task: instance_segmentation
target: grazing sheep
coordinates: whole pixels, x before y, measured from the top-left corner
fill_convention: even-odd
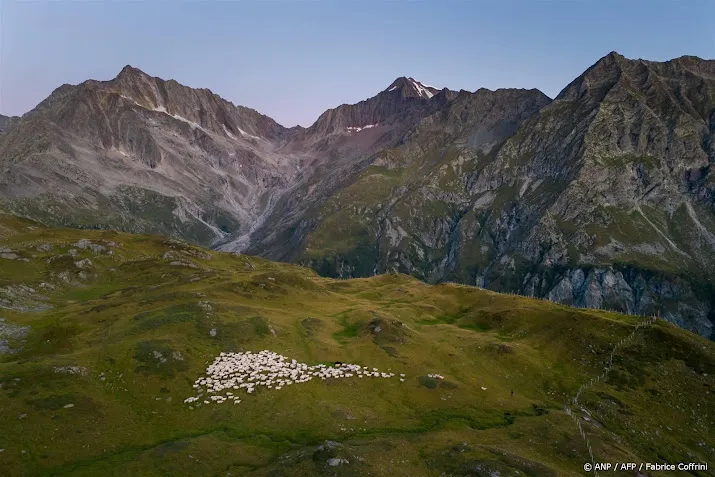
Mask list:
[[[242,401],[231,391],[226,391],[224,396],[219,393],[229,389],[236,390],[245,389],[247,394],[252,394],[257,386],[263,386],[268,389],[280,390],[284,387],[294,384],[307,382],[316,378],[323,380],[357,377],[379,377],[387,379],[394,377],[394,373],[380,372],[376,367],[370,371],[368,367],[336,361],[334,367],[319,364],[312,366],[292,360],[268,350],[264,350],[256,353],[252,352],[228,353],[222,351],[207,368],[205,377],[198,378],[192,387],[199,390],[199,397],[189,397],[183,401],[188,405],[198,400],[204,390],[211,395],[208,400],[203,400],[204,404],[222,403],[232,398],[235,405]]]

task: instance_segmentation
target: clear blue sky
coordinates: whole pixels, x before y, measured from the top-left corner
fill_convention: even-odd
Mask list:
[[[493,0],[458,0],[386,1],[367,0],[279,1],[264,0],[183,2],[179,1],[32,1],[0,0],[0,113],[18,115],[28,111],[62,83],[79,83],[87,79],[110,80],[128,63],[148,73],[195,87],[206,87],[230,101],[257,109],[287,126],[311,124],[323,110],[344,103],[354,103],[378,93],[399,76],[411,76],[431,86],[470,89],[507,87],[538,88],[551,97],[598,59],[614,49],[629,58],[665,60],[686,54],[715,59],[715,0],[597,0],[587,1]]]

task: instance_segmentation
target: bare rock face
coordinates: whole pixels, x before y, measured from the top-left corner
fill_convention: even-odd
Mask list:
[[[0,162],[5,172],[0,179],[0,197],[11,211],[57,225],[79,226],[78,216],[94,227],[161,233],[209,245],[250,223],[274,194],[280,194],[292,175],[291,156],[274,154],[286,129],[249,108],[237,107],[205,90],[197,90],[149,76],[132,67],[125,67],[115,79],[106,82],[88,81],[77,86],[63,85],[4,135],[0,147]]]
[[[0,135],[1,135],[10,129],[10,127],[20,118],[16,117],[10,117],[2,115],[0,115]]]

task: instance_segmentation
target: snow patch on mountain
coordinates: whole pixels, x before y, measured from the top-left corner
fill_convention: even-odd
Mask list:
[[[237,128],[238,132],[244,136],[254,139],[260,139],[259,137],[254,135],[250,134],[238,127]]]
[[[417,81],[411,78],[410,77],[410,81],[412,85],[416,90],[421,97],[426,97],[424,98],[430,99],[430,98],[435,95],[430,91],[423,85]]]
[[[165,113],[178,120],[184,122],[188,124],[194,129],[199,129],[206,132],[204,128],[199,124],[181,116],[174,114]]]
[[[222,124],[224,131],[229,138],[233,140],[237,140],[237,137],[231,133],[225,125],[223,125]]]
[[[348,127],[345,129],[349,132],[354,132],[356,133],[361,131],[365,129],[373,128],[378,126],[378,123],[374,124],[366,125],[365,126],[359,127]]]

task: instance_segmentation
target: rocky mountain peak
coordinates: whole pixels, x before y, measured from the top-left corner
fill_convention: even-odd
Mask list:
[[[429,99],[439,92],[440,90],[432,86],[426,85],[418,81],[411,77],[398,77],[384,92],[392,92],[396,91],[400,93],[403,98],[408,97]]]
[[[624,67],[628,63],[634,61],[628,59],[614,51],[612,51],[597,61],[583,73],[562,90],[556,98],[558,100],[568,100],[573,101],[581,99],[588,95],[596,102],[600,102],[604,98],[606,94],[620,78]]]
[[[131,65],[125,65],[119,73],[116,78],[148,77],[148,75],[141,70]]]

